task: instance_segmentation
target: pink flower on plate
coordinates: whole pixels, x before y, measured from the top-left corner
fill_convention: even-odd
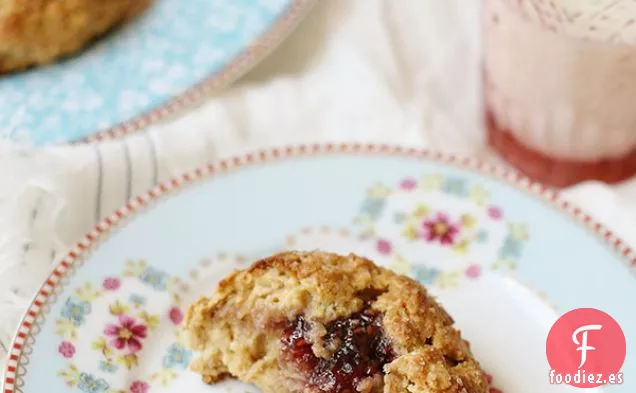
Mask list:
[[[76,350],[73,344],[67,341],[63,341],[58,348],[58,352],[65,358],[71,358],[75,355]]]
[[[178,325],[180,325],[183,320],[184,317],[182,311],[177,307],[172,307],[169,313],[169,317],[173,324]]]
[[[141,381],[135,381],[131,384],[130,389],[131,393],[147,393],[149,389],[149,384],[145,382]]]
[[[453,245],[460,231],[460,225],[451,223],[447,215],[443,213],[439,213],[434,219],[428,219],[423,221],[421,236],[429,242],[439,241],[443,245]]]
[[[503,213],[500,208],[493,206],[488,209],[488,213],[489,217],[495,220],[499,220],[503,217]]]
[[[120,289],[119,288],[121,284],[120,280],[117,278],[111,277],[104,279],[103,285],[104,289],[111,291],[116,291],[114,290]]]
[[[481,275],[482,271],[481,266],[476,264],[472,264],[466,269],[465,274],[468,278],[475,279],[479,278]]]
[[[404,179],[400,184],[400,188],[404,190],[410,191],[416,188],[417,187],[417,183],[414,179],[408,178],[406,179]]]
[[[390,254],[392,250],[392,246],[390,242],[386,240],[382,239],[381,239],[377,241],[377,246],[376,244],[377,250],[378,252],[384,255],[386,255]]]
[[[122,350],[127,347],[131,353],[136,353],[142,349],[142,340],[146,338],[147,334],[147,327],[142,324],[137,324],[133,318],[122,314],[119,318],[119,325],[113,324],[108,324],[103,333],[111,338],[111,345],[117,349]]]

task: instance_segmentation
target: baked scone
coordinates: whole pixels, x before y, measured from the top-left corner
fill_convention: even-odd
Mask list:
[[[149,0],[0,0],[0,73],[5,73],[36,65],[48,63],[80,50],[94,38],[106,32],[115,25],[139,11],[148,4]]]
[[[192,365],[194,371],[201,374],[205,383],[213,383],[232,377],[257,386],[265,393],[408,393],[485,393],[489,390],[486,376],[471,353],[468,342],[462,339],[450,316],[417,282],[377,266],[368,260],[354,255],[344,256],[317,252],[286,252],[258,261],[248,269],[234,273],[221,282],[211,298],[202,298],[189,308],[184,324],[189,345],[199,355]]]

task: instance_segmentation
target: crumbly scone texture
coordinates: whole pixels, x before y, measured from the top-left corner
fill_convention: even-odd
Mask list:
[[[211,297],[200,299],[188,309],[184,325],[190,347],[199,354],[191,368],[202,375],[205,383],[214,383],[228,377],[234,377],[257,386],[267,393],[323,392],[311,386],[293,364],[284,360],[281,336],[286,326],[300,316],[311,325],[310,336],[312,355],[326,360],[335,355],[333,345],[325,340],[328,327],[366,309],[380,317],[383,334],[390,343],[393,356],[383,367],[381,375],[357,385],[357,391],[363,393],[487,393],[488,386],[484,373],[446,311],[415,281],[377,266],[369,260],[355,255],[344,256],[316,251],[312,252],[286,252],[258,261],[248,269],[235,272],[221,282]]]
[[[23,69],[31,66],[49,63],[67,55],[80,51],[94,38],[103,34],[118,23],[142,10],[150,2],[147,0],[0,0],[0,74]]]

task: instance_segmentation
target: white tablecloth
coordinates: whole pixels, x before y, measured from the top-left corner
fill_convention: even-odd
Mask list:
[[[104,216],[122,205],[130,197],[182,171],[216,159],[267,146],[304,142],[329,141],[381,142],[419,147],[432,147],[490,158],[484,146],[481,128],[479,61],[479,2],[458,0],[322,0],[298,31],[275,53],[236,85],[177,119],[120,140],[94,145],[38,149],[0,143],[0,353],[7,346],[21,313],[59,255]],[[566,196],[582,205],[626,239],[636,245],[636,231],[632,226],[636,213],[636,183],[610,189],[598,184],[587,184],[567,192]]]

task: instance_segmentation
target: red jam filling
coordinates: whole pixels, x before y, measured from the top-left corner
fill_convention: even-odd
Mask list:
[[[327,327],[327,333],[324,338],[326,347],[334,349],[333,355],[328,359],[320,358],[314,355],[310,338],[310,325],[302,315],[291,322],[285,330],[282,341],[283,345],[283,354],[288,361],[293,361],[298,369],[307,376],[308,384],[322,392],[331,393],[351,393],[356,391],[356,386],[365,379],[382,373],[383,365],[393,360],[394,356],[390,343],[384,335],[382,325],[382,316],[370,310],[366,310],[346,318],[330,323]]]

